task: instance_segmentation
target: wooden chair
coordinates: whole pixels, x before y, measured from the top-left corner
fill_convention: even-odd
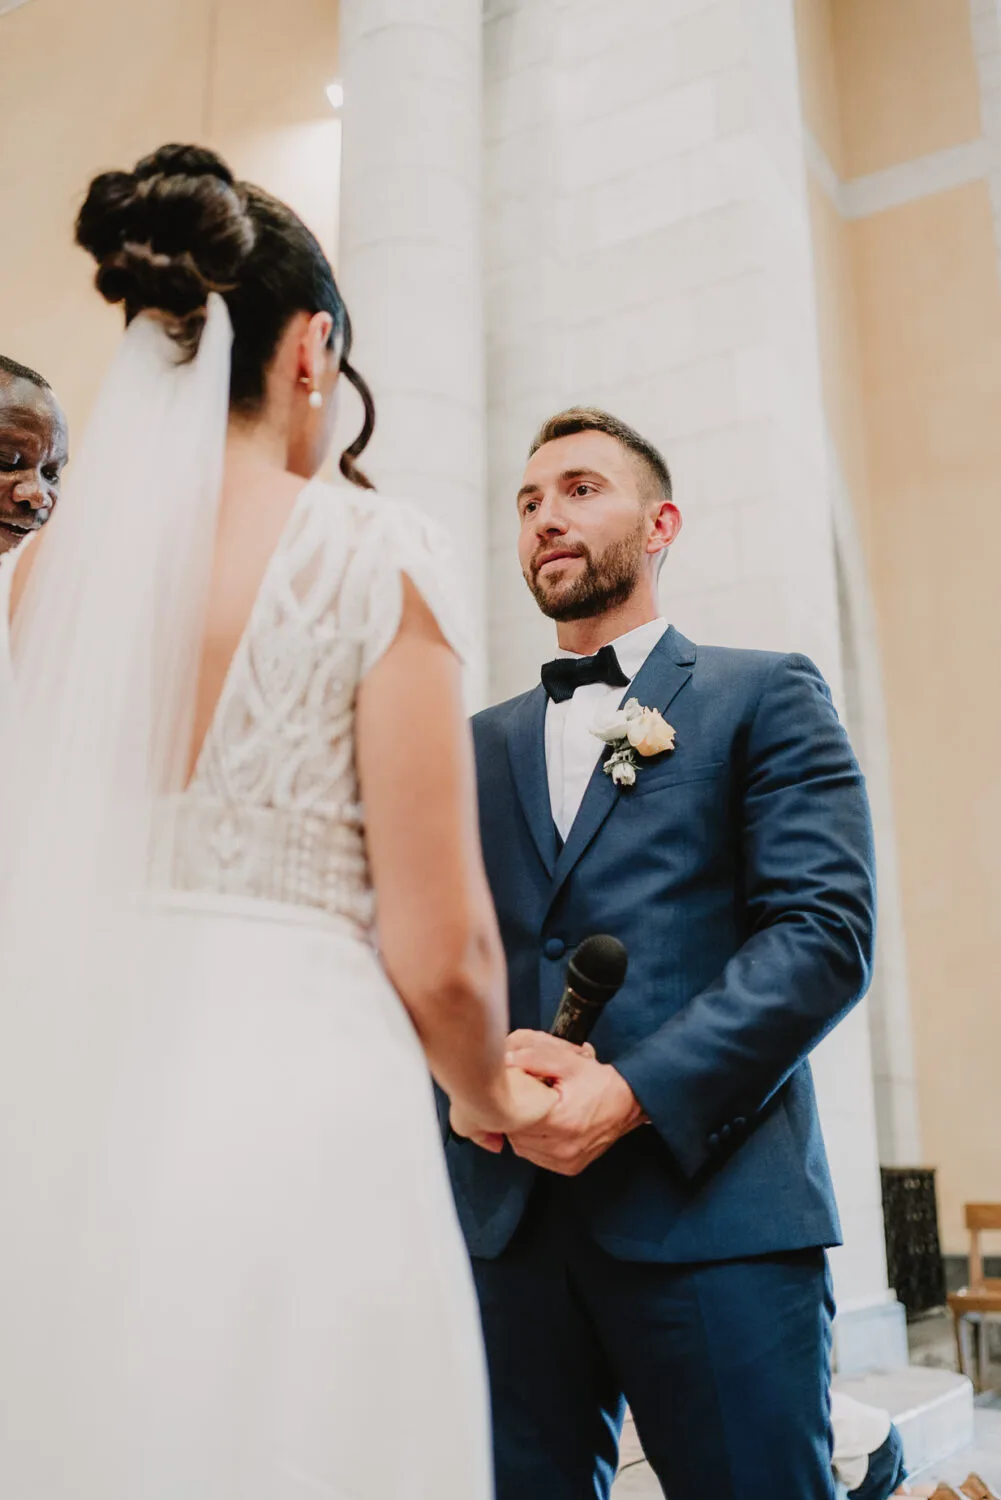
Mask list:
[[[983,1391],[988,1384],[987,1317],[1001,1314],[1001,1279],[985,1277],[980,1237],[984,1231],[1001,1230],[1001,1203],[989,1204],[966,1204],[965,1209],[966,1226],[970,1233],[969,1286],[948,1296],[948,1305],[953,1315],[960,1371],[972,1380],[976,1390]],[[973,1373],[973,1360],[969,1334],[974,1324],[977,1330],[977,1374]]]

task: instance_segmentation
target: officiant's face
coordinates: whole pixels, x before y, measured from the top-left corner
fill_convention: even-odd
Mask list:
[[[585,431],[545,442],[530,458],[518,497],[520,524],[518,558],[527,583],[543,613],[557,621],[592,618],[624,603],[633,594],[651,560],[646,548],[657,503],[646,496],[643,478],[631,452],[615,438],[601,431]]]
[[[0,369],[0,554],[14,547],[48,520],[58,500],[62,472],[67,461],[67,429],[64,415],[51,391],[23,378],[9,376]]]

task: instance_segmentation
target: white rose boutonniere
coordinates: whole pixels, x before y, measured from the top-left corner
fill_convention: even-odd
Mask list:
[[[607,744],[612,744],[626,739],[633,709],[640,710],[637,700],[631,699],[627,704],[615,709],[608,716],[598,719],[592,727],[591,732]]]
[[[592,728],[592,732],[613,750],[605,763],[604,770],[617,786],[630,787],[635,785],[640,767],[636,756],[645,758],[674,751],[677,732],[666,722],[658,710],[641,706],[637,699],[629,699],[623,706],[597,722]]]

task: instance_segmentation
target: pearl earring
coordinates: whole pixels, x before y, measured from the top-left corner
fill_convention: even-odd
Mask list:
[[[319,410],[323,404],[323,396],[318,388],[312,388],[308,397],[308,404],[312,410]]]

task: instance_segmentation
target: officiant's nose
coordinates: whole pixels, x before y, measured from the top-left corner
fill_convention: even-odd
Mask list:
[[[37,470],[32,470],[13,486],[11,494],[15,503],[31,511],[37,511],[50,506],[50,493],[47,485],[43,486],[41,475]]]

